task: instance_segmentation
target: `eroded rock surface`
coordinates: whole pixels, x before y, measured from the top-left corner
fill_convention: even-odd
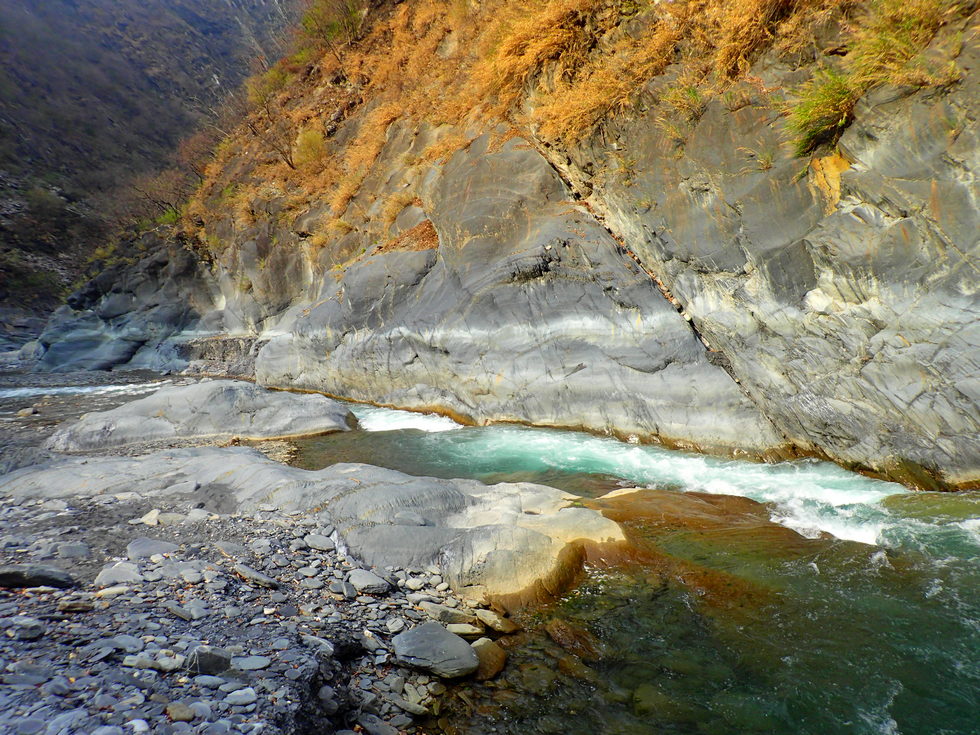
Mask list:
[[[897,480],[927,488],[980,481],[980,228],[977,203],[980,142],[974,117],[980,92],[978,45],[969,41],[956,61],[965,72],[958,83],[945,90],[879,89],[862,99],[836,153],[825,152],[809,161],[795,157],[785,141],[784,122],[766,90],[787,88],[799,71],[767,56],[752,71],[755,79],[710,102],[679,147],[656,122],[653,112],[609,123],[601,138],[552,157],[646,265],[660,276],[710,343],[726,355],[743,388],[786,437],[799,447],[825,453],[839,462],[871,467]],[[615,173],[616,155],[631,158],[630,172]],[[604,144],[609,138],[619,141],[615,153]],[[727,100],[743,99],[734,110]]]
[[[475,481],[421,478],[363,464],[338,464],[319,471],[308,471],[273,463],[256,450],[238,447],[217,448],[209,447],[159,452],[141,457],[73,458],[11,473],[0,480],[0,493],[15,498],[80,498],[132,493],[148,498],[159,496],[182,498],[216,509],[251,512],[270,507],[288,512],[328,508],[347,549],[370,566],[437,566],[449,586],[470,598],[517,594],[538,585],[553,586],[553,578],[564,570],[563,550],[578,541],[599,543],[623,539],[619,525],[586,508],[570,507],[576,496],[552,488],[528,483],[506,483],[490,486]],[[423,518],[425,526],[413,521],[404,526],[401,514],[409,509]]]
[[[107,411],[86,414],[76,422],[58,430],[48,439],[47,448],[63,452],[82,452],[129,444],[177,439],[269,439],[347,430],[357,422],[348,409],[339,403],[320,395],[272,391],[244,381],[219,380],[162,388],[153,394]]]
[[[781,445],[781,438],[723,369],[709,362],[707,350],[646,273],[640,271],[589,213],[570,203],[571,193],[538,153],[517,139],[495,152],[488,151],[488,135],[456,155],[426,183],[427,214],[438,236],[438,248],[423,250],[382,252],[350,266],[339,283],[328,279],[314,305],[286,316],[281,332],[258,353],[255,377],[264,384],[303,387],[408,408],[442,408],[480,422],[515,421],[657,437],[706,450],[763,452]]]

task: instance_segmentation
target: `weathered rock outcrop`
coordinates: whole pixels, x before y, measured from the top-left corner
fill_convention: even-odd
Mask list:
[[[70,297],[67,304],[55,311],[38,340],[40,347],[39,368],[53,371],[98,370],[121,366],[159,370],[183,369],[188,363],[176,352],[175,345],[195,334],[194,330],[202,329],[206,335],[214,330],[201,322],[201,316],[213,310],[216,289],[210,284],[207,269],[181,242],[166,242],[154,233],[146,233],[138,245],[151,253],[134,264],[119,263],[107,269]]]
[[[475,481],[420,478],[368,465],[340,464],[315,472],[285,466],[267,459],[256,450],[241,447],[211,448],[162,451],[141,457],[72,458],[14,472],[0,479],[0,495],[39,498],[78,498],[132,491],[146,497],[163,495],[191,497],[213,511],[253,511],[271,504],[284,511],[326,508],[350,551],[370,565],[424,567],[435,563],[456,592],[473,597],[517,594],[537,585],[551,587],[567,565],[562,553],[575,541],[607,542],[624,539],[619,526],[596,512],[570,505],[577,497],[549,487],[527,483],[506,483],[490,486]]]
[[[837,152],[805,161],[791,155],[780,116],[764,90],[786,88],[798,72],[765,57],[753,71],[760,85],[745,84],[728,96],[746,102],[734,109],[722,99],[710,102],[680,149],[650,115],[610,122],[602,137],[553,159],[648,267],[659,275],[713,346],[723,351],[745,390],[785,436],[802,449],[824,453],[842,463],[868,467],[913,485],[964,484],[980,479],[980,239],[977,178],[980,162],[976,117],[980,86],[975,70],[980,57],[976,42],[966,44],[958,62],[966,71],[962,80],[947,90],[920,91],[881,88],[862,100]],[[614,155],[631,159],[630,171],[596,177],[586,171],[615,171]],[[615,153],[605,144],[616,140]]]
[[[964,72],[961,82],[934,91],[876,88],[861,101],[838,147],[806,161],[792,155],[774,91],[796,87],[807,72],[764,54],[744,82],[690,114],[683,142],[662,124],[659,101],[685,71],[674,64],[652,81],[633,112],[603,122],[597,133],[572,146],[534,139],[479,137],[442,164],[425,154],[462,130],[403,122],[382,126],[384,141],[351,199],[293,205],[280,189],[248,189],[247,218],[218,213],[205,229],[225,246],[212,252],[211,273],[190,269],[170,291],[196,294],[194,315],[173,319],[161,301],[139,299],[135,313],[113,312],[121,294],[165,291],[157,274],[144,274],[145,287],[103,288],[89,311],[58,318],[42,338],[49,366],[172,365],[160,353],[196,334],[256,341],[200,343],[181,352],[183,361],[228,354],[239,370],[270,386],[303,388],[406,408],[444,411],[474,422],[514,421],[632,435],[705,451],[777,456],[787,450],[816,454],[922,487],[964,486],[980,481],[980,308],[976,289],[980,251],[977,222],[976,43],[965,43],[957,62]],[[369,101],[344,107],[328,132],[338,146],[356,145],[378,109]],[[244,151],[228,163],[208,204],[223,207],[223,192],[258,166]]]
[[[647,275],[632,263],[590,214],[570,202],[570,192],[538,153],[517,139],[498,152],[487,151],[487,135],[431,173],[424,194],[438,242],[432,249],[384,252],[364,258],[347,269],[339,283],[329,278],[314,304],[287,317],[281,331],[257,354],[256,377],[262,384],[303,387],[408,408],[439,408],[479,422],[518,421],[654,437],[707,450],[764,452],[780,444],[780,438],[724,370],[710,362],[704,346]],[[392,158],[402,152],[393,145]]]
[[[283,438],[347,430],[357,424],[353,414],[340,403],[317,394],[295,394],[269,390],[248,382],[221,380],[163,388],[151,395],[107,411],[88,413],[76,422],[61,428],[46,442],[49,449],[64,452],[85,452],[136,443],[182,439],[260,439]]]

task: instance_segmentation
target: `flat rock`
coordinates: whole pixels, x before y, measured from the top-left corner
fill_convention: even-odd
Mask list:
[[[461,638],[451,633],[439,623],[430,622],[394,636],[392,643],[396,659],[401,664],[426,671],[444,678],[454,678],[469,675],[479,668],[479,659],[472,647]]]
[[[247,687],[229,693],[225,698],[225,704],[243,706],[257,702],[257,695],[253,687]]]
[[[323,551],[330,551],[335,549],[335,543],[329,538],[320,534],[310,534],[304,537],[305,543],[312,549]]]
[[[129,543],[126,548],[128,558],[132,561],[138,561],[159,554],[163,555],[171,553],[179,548],[176,544],[162,540],[140,537]]]
[[[436,603],[427,601],[419,602],[419,608],[432,619],[445,624],[474,624],[478,622],[477,616],[471,612],[466,610],[461,610]]]
[[[280,585],[278,581],[246,565],[238,563],[233,567],[233,571],[250,583],[270,589],[278,589]]]
[[[42,586],[61,588],[70,588],[77,584],[73,577],[67,572],[57,567],[39,564],[15,564],[0,567],[0,587],[13,588],[22,588]]]
[[[252,513],[270,502],[284,513],[326,509],[350,553],[366,567],[436,569],[441,579],[459,594],[472,598],[520,593],[541,584],[552,587],[568,575],[567,565],[580,557],[561,553],[571,544],[623,540],[621,527],[592,509],[571,506],[578,496],[549,487],[527,483],[503,483],[491,486],[475,481],[417,477],[365,464],[336,464],[319,471],[308,471],[275,462],[247,447],[203,447],[156,452],[138,457],[67,458],[0,476],[0,496],[23,498],[82,498],[130,491],[140,497],[153,497],[179,482],[195,483],[206,500],[219,499],[226,511]],[[241,564],[234,571],[258,586],[277,588],[278,582]],[[396,525],[395,516],[408,508],[425,515],[429,522],[426,526]],[[220,486],[220,496],[208,489]]]
[[[271,659],[265,656],[251,655],[253,656],[236,657],[232,658],[231,663],[232,667],[241,671],[249,671],[265,669],[271,664]]]
[[[353,587],[360,593],[373,594],[382,594],[387,593],[390,587],[389,583],[369,570],[359,569],[351,570],[348,580]]]
[[[244,381],[214,380],[190,385],[166,387],[149,396],[128,403],[108,411],[88,413],[76,422],[55,432],[48,441],[47,447],[55,451],[68,452],[90,451],[136,443],[180,439],[229,439],[235,437],[250,439],[283,438],[347,430],[357,423],[348,409],[338,402],[316,394],[298,394],[274,391]]]
[[[94,581],[94,586],[104,588],[122,584],[133,584],[143,582],[143,577],[140,573],[136,564],[129,562],[117,562],[105,566],[96,577]]]
[[[492,610],[479,608],[474,610],[474,614],[484,625],[493,630],[505,634],[515,633],[521,629],[520,625]]]

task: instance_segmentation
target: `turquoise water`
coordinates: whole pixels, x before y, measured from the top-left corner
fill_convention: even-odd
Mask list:
[[[337,461],[364,461],[419,475],[542,482],[590,497],[635,486],[651,489],[592,502],[622,523],[638,555],[636,562],[588,570],[584,584],[561,599],[532,613],[503,674],[494,681],[457,688],[444,714],[429,724],[433,730],[467,733],[849,733],[924,735],[980,733],[980,493],[914,493],[813,460],[771,465],[705,457],[578,433],[511,426],[461,427],[444,418],[355,406],[364,431],[301,440],[295,464],[315,469]],[[558,619],[592,641],[595,655],[564,649],[545,632],[547,624]]]

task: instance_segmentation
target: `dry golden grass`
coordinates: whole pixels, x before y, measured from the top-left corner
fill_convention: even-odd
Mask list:
[[[396,251],[421,251],[435,249],[439,244],[439,238],[432,222],[427,219],[391,240],[378,247],[372,254],[376,255]]]
[[[658,23],[644,38],[623,38],[607,53],[592,58],[576,76],[559,84],[534,113],[533,118],[539,127],[538,132],[545,139],[575,142],[588,135],[609,115],[625,111],[632,102],[638,89],[669,64],[677,41],[676,31],[667,23]]]
[[[335,52],[305,50],[255,84],[264,105],[251,113],[268,126],[271,117],[290,132],[299,164],[294,171],[268,154],[265,163],[254,163],[264,142],[239,130],[220,146],[206,172],[205,183],[187,211],[198,221],[251,216],[241,199],[219,211],[206,211],[217,186],[248,177],[270,180],[289,195],[290,206],[300,212],[308,202],[326,199],[335,215],[358,220],[363,214],[346,212],[383,152],[392,124],[452,127],[406,166],[421,166],[444,160],[471,142],[474,135],[508,123],[509,136],[534,134],[550,143],[571,145],[593,136],[610,117],[629,113],[646,88],[652,91],[643,100],[671,142],[681,144],[711,96],[724,95],[760,55],[771,49],[803,61],[816,50],[814,28],[843,20],[851,34],[843,82],[822,74],[812,84],[810,142],[824,140],[822,125],[837,129],[846,124],[856,95],[880,82],[923,84],[949,78],[949,68],[924,62],[921,50],[961,4],[954,0],[673,0],[669,2],[614,2],[603,0],[417,0],[406,3],[373,5],[359,41]],[[407,201],[408,193],[388,197],[380,215],[387,228]],[[724,98],[730,110],[744,105],[743,94]],[[650,84],[668,69],[673,83]],[[306,130],[327,130],[320,140]],[[340,124],[344,133],[329,138]]]
[[[381,215],[383,225],[385,232],[389,231],[392,225],[404,209],[410,205],[422,206],[422,202],[416,195],[414,189],[410,188],[399,192],[387,198],[382,208]]]

